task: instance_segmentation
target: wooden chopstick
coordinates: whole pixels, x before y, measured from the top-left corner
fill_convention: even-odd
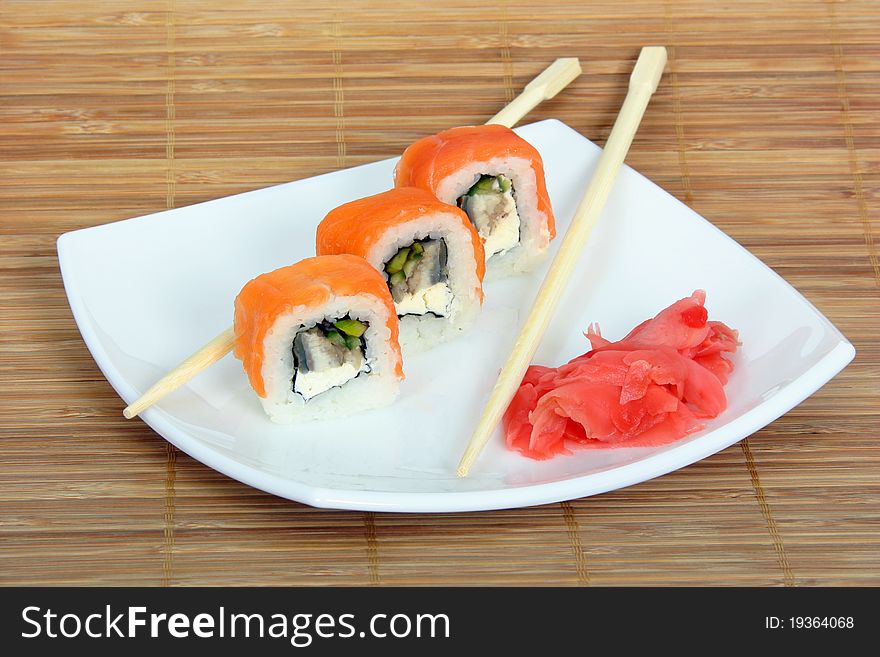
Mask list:
[[[135,417],[170,393],[182,386],[198,374],[233,350],[235,337],[233,327],[224,331],[176,367],[151,387],[140,397],[125,408],[123,412],[124,417],[128,419]],[[511,127],[521,120],[524,116],[542,101],[553,97],[582,72],[578,58],[561,58],[556,60],[524,88],[523,92],[486,123],[495,123]]]
[[[500,124],[510,128],[517,123],[541,102],[552,98],[581,74],[581,67],[578,58],[559,58],[540,74],[524,87],[523,91],[507,105],[487,122],[487,124]]]
[[[630,77],[628,92],[605,146],[596,169],[535,300],[534,304],[509,356],[501,371],[480,419],[456,471],[460,477],[466,476],[495,429],[519,386],[551,319],[556,306],[608,197],[652,95],[656,89],[666,63],[667,55],[665,47],[643,47]]]
[[[234,349],[235,336],[233,327],[229,327],[177,366],[147,390],[141,397],[124,409],[123,414],[126,419],[130,419],[138,415],[169,393],[182,386],[202,371],[216,362]]]

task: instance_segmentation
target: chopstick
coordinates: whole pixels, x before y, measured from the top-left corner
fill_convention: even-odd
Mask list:
[[[578,58],[559,58],[540,74],[524,87],[523,91],[507,105],[487,122],[487,124],[499,124],[510,128],[517,123],[541,102],[554,97],[577,77],[582,73]]]
[[[199,373],[212,365],[234,349],[235,336],[233,327],[229,327],[177,366],[147,390],[141,397],[124,409],[123,416],[127,419],[132,419],[167,395],[185,384]]]
[[[229,327],[216,337],[181,363],[147,390],[144,394],[124,409],[123,416],[128,419],[135,417],[170,393],[182,386],[233,350],[235,338],[233,327]],[[542,101],[552,98],[578,76],[582,72],[578,58],[559,58],[527,85],[523,92],[486,123],[494,123],[512,127]]]
[[[459,463],[457,472],[460,477],[466,476],[496,427],[519,386],[570,277],[573,269],[605,204],[652,95],[657,87],[667,60],[665,47],[643,47],[631,74],[628,92],[599,160],[597,167],[539,291],[529,315],[502,369],[468,445]]]

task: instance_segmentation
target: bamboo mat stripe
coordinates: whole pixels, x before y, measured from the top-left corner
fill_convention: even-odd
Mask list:
[[[0,0],[0,439],[0,584],[344,584],[757,585],[880,584],[880,276],[875,239],[880,192],[880,6],[870,0],[719,3],[702,0],[566,3],[547,0],[508,0],[491,7],[458,0],[423,3],[377,0],[357,4],[195,0],[146,4],[123,0],[32,2]],[[625,91],[628,72],[639,46],[662,41],[669,45],[669,67],[633,145],[627,162],[710,219],[796,286],[855,342],[856,361],[829,385],[747,441],[667,476],[603,495],[533,508],[470,514],[370,514],[312,509],[240,485],[194,461],[140,424],[122,421],[119,400],[91,359],[72,321],[58,272],[54,241],[61,232],[184,205],[394,156],[414,139],[449,126],[483,122],[555,56],[580,56],[586,72],[567,90],[536,109],[528,119],[559,118],[600,144],[606,139]]]
[[[173,577],[175,528],[174,524],[175,512],[175,487],[177,448],[170,443],[166,443],[165,448],[166,455],[165,474],[165,505],[163,537],[162,586],[170,586],[173,582]]]
[[[166,121],[165,125],[166,135],[166,143],[165,150],[167,162],[166,181],[166,208],[175,208],[175,194],[176,178],[174,165],[175,145],[175,118],[176,114],[175,103],[175,29],[174,0],[170,0],[166,18],[167,80],[166,84],[165,101]]]
[[[577,575],[577,584],[587,586],[590,584],[588,566],[582,545],[580,524],[578,523],[575,510],[570,502],[565,501],[560,503],[563,513],[564,520],[568,534]]]
[[[377,586],[381,584],[379,569],[379,556],[377,532],[374,512],[364,512],[363,517],[365,533],[366,547],[366,556],[368,565],[369,581],[370,585]]]
[[[843,115],[843,123],[851,173],[853,178],[853,188],[864,233],[865,241],[872,267],[876,284],[880,287],[880,261],[876,250],[863,187],[862,175],[859,169],[858,158],[855,147],[854,133],[852,121],[850,114],[850,103],[847,91],[846,76],[843,65],[843,48],[840,42],[838,21],[835,2],[830,2],[828,6],[831,18],[831,37],[834,54],[834,65],[837,82],[837,89],[841,104]]]
[[[678,164],[682,187],[684,191],[684,200],[689,206],[693,206],[693,192],[690,181],[690,174],[687,159],[682,118],[681,95],[677,72],[676,51],[669,23],[671,19],[667,12],[667,22],[666,27],[669,41],[668,54],[668,74],[672,92],[672,98],[675,132],[677,140]]]
[[[347,146],[346,148],[345,131],[344,94],[343,81],[342,56],[340,45],[340,30],[339,13],[334,10],[332,25],[333,49],[332,54],[333,66],[334,116],[336,120],[336,128],[335,137],[337,148],[337,168],[342,168],[346,166]]]
[[[508,15],[509,11],[508,2],[505,0],[502,4],[502,12],[499,31],[501,40],[501,58],[503,70],[504,91],[505,95],[505,102],[510,102],[515,98],[516,94],[513,82],[513,64],[511,54],[510,42],[508,26]]]
[[[761,513],[765,521],[776,552],[783,575],[784,586],[795,586],[795,580],[785,550],[784,543],[780,534],[770,506],[767,501],[765,492],[761,484],[757,466],[747,438],[740,442],[740,446],[743,453],[750,478]]]

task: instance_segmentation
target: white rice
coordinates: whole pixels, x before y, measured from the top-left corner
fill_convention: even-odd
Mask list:
[[[411,245],[415,240],[432,239],[442,239],[446,241],[448,282],[452,298],[445,318],[429,314],[421,315],[405,315],[400,318],[400,345],[405,354],[414,354],[458,336],[473,324],[481,308],[481,299],[479,295],[481,284],[477,276],[471,233],[462,224],[457,214],[450,212],[431,212],[389,228],[367,255],[367,261],[387,278],[384,268],[386,262],[397,253],[400,248]]]
[[[262,375],[265,385],[266,397],[260,399],[265,411],[274,422],[283,423],[348,415],[391,403],[397,395],[400,383],[395,370],[396,357],[390,345],[391,335],[387,326],[388,310],[384,303],[368,293],[355,296],[342,296],[333,298],[323,307],[296,306],[278,318],[265,336]],[[366,344],[365,355],[370,372],[363,372],[340,387],[332,388],[307,400],[293,391],[294,363],[292,348],[294,338],[299,330],[311,328],[326,318],[335,319],[347,314],[352,318],[367,323],[368,327],[363,336]]]
[[[479,179],[481,175],[504,176],[511,180],[515,196],[517,211],[520,218],[520,241],[518,245],[505,252],[492,256],[487,263],[487,280],[530,271],[540,264],[547,252],[551,239],[547,224],[548,218],[545,213],[538,210],[536,176],[529,160],[516,157],[498,157],[483,161],[476,161],[441,180],[437,186],[437,197],[445,203],[456,205],[457,199],[467,192]]]

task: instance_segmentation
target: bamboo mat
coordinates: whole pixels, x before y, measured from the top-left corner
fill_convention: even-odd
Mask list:
[[[880,378],[878,222],[880,187],[880,7],[872,0],[845,2],[500,2],[230,2],[2,1],[0,5],[0,439],[0,584],[538,584],[571,585],[646,584],[797,585],[880,584]],[[219,475],[171,447],[140,422],[122,420],[120,402],[88,354],[69,312],[56,264],[55,239],[60,233],[394,156],[415,138],[453,125],[481,123],[556,56],[580,56],[586,74],[529,118],[558,117],[601,144],[625,92],[627,74],[641,44],[669,45],[669,65],[627,161],[714,222],[794,284],[856,344],[856,361],[822,391],[758,434],[700,463],[652,481],[601,496],[535,508],[475,514],[406,516],[324,511],[274,498]]]

